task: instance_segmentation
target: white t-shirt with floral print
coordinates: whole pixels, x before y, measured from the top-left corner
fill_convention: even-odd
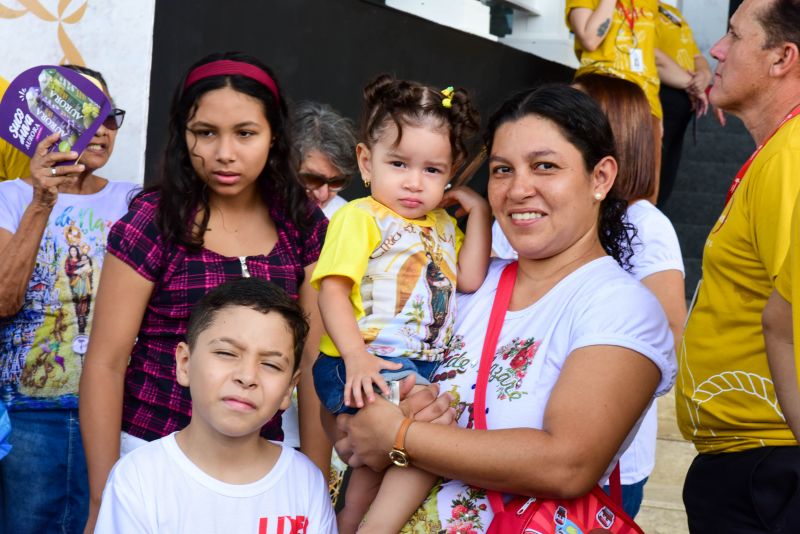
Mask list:
[[[528,427],[541,428],[546,405],[566,359],[574,350],[591,345],[613,345],[635,350],[654,362],[662,372],[656,396],[666,393],[674,382],[676,367],[672,338],[666,317],[657,299],[643,286],[618,266],[612,258],[604,257],[588,263],[569,275],[527,309],[508,312],[498,341],[487,390],[487,426],[491,429]],[[483,286],[472,295],[459,295],[455,333],[446,356],[434,378],[440,383],[441,391],[449,391],[457,401],[457,421],[460,427],[473,428],[472,408],[475,384],[483,342],[499,276],[508,261],[493,260]],[[484,491],[450,479],[436,487],[402,532],[482,533],[491,522],[492,512]],[[620,450],[624,450],[634,433],[634,428]]]

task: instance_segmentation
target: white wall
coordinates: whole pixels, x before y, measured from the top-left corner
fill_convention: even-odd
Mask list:
[[[717,63],[708,53],[711,47],[726,33],[728,22],[729,0],[683,0],[681,8],[684,15],[692,29],[699,48],[705,55],[713,69]]]
[[[82,59],[86,66],[98,70],[104,75],[117,106],[127,111],[125,122],[118,134],[114,152],[109,162],[98,174],[109,179],[142,182],[144,177],[144,162],[149,95],[155,0],[0,0],[0,75],[9,81],[26,69],[40,64],[77,63]]]

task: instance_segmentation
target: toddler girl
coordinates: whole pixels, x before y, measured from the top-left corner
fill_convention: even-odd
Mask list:
[[[444,192],[467,155],[466,141],[477,132],[479,118],[465,90],[449,88],[441,91],[414,82],[397,80],[383,74],[364,89],[365,110],[362,122],[362,140],[355,152],[362,177],[372,195],[352,201],[334,215],[311,283],[320,289],[319,304],[327,335],[321,340],[321,354],[314,367],[314,382],[322,403],[331,414],[351,413],[374,399],[376,388],[386,396],[391,392],[388,383],[404,380],[405,388],[428,385],[452,335],[456,290],[474,292],[484,280],[490,256],[490,212],[487,202],[472,190],[460,187]],[[423,499],[436,477],[415,469],[391,468],[382,484],[381,475],[364,468],[354,469],[338,524],[342,533],[354,532],[380,484],[369,518],[360,526],[359,532],[397,532]],[[469,218],[465,236],[442,207],[458,203]],[[332,417],[325,415],[325,424],[332,429]]]

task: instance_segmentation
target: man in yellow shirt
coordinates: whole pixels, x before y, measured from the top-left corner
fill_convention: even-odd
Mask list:
[[[713,105],[741,118],[757,145],[757,151],[736,176],[723,211],[707,238],[703,259],[703,276],[678,354],[679,366],[676,393],[677,420],[684,437],[693,441],[699,453],[687,474],[683,495],[691,532],[800,532],[800,448],[780,408],[768,364],[760,317],[788,251],[792,211],[800,188],[800,117],[800,53],[800,2],[796,0],[745,0],[731,18],[729,31],[710,51],[718,61],[710,98]]]
[[[30,159],[23,153],[4,140],[0,138],[0,181],[13,179],[30,175],[29,166]],[[2,98],[9,85],[8,81],[0,76],[0,100]]]

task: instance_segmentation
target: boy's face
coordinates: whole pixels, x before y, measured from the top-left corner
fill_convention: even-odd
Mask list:
[[[262,313],[245,307],[235,306],[218,311],[209,327],[201,332],[190,355],[189,347],[182,342],[176,352],[176,373],[179,384],[190,387],[192,402],[192,423],[206,427],[208,431],[231,437],[240,437],[258,433],[260,429],[277,411],[288,407],[292,390],[300,373],[294,371],[293,337],[284,318],[277,312]]]

